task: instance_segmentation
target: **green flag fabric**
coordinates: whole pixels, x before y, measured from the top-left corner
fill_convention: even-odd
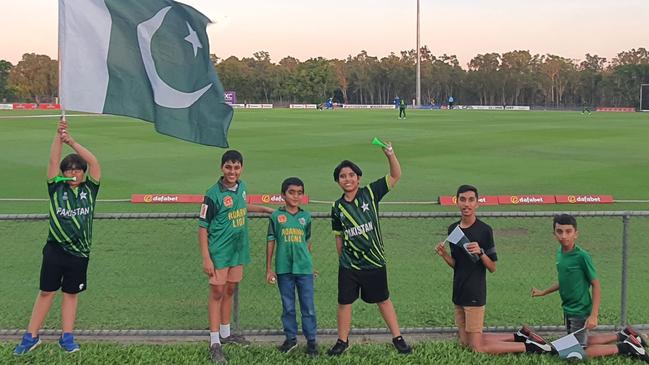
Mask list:
[[[201,144],[228,148],[227,134],[234,110],[224,101],[224,91],[211,61],[206,28],[210,20],[192,7],[170,0],[59,0],[60,95],[62,107],[69,110],[129,116],[152,122],[159,133]]]

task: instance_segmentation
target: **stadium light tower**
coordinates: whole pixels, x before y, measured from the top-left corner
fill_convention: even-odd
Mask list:
[[[417,31],[416,40],[416,58],[417,56],[416,65],[416,104],[417,106],[421,105],[421,77],[420,72],[421,74],[420,59],[420,0],[417,0],[417,10],[416,33]]]

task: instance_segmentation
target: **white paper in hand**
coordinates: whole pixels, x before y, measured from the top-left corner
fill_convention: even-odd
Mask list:
[[[467,247],[470,242],[464,233],[458,225],[449,235],[446,240],[447,241],[459,247],[462,247],[466,254],[470,257],[473,262],[477,262],[480,259],[478,255],[469,253]]]
[[[461,229],[458,224],[455,228],[449,235],[446,240],[447,241],[451,243],[459,246],[463,246],[465,243],[469,243],[470,242]]]

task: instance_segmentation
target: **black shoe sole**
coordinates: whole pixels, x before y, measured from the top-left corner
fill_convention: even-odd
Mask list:
[[[346,352],[349,348],[349,345],[346,349],[339,353],[332,353],[331,351],[327,351],[327,355],[335,357],[338,356],[340,356]]]
[[[296,344],[286,350],[278,349],[280,352],[287,354],[291,352],[293,350],[298,347],[297,342]]]

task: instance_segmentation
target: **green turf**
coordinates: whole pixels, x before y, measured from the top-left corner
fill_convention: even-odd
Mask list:
[[[403,177],[397,188],[387,197],[387,201],[431,201],[441,194],[452,194],[460,183],[473,183],[486,195],[535,193],[556,194],[582,193],[595,194],[611,194],[617,199],[649,199],[649,185],[640,182],[649,181],[649,171],[646,167],[646,137],[649,133],[649,115],[641,113],[598,113],[588,116],[572,112],[409,111],[408,120],[397,120],[395,110],[341,110],[321,112],[306,110],[272,110],[236,110],[230,134],[230,145],[244,153],[246,170],[243,177],[248,182],[250,193],[276,193],[284,177],[296,175],[305,179],[307,192],[312,199],[332,201],[339,195],[339,189],[330,176],[334,166],[342,159],[351,158],[363,168],[366,181],[387,173],[387,164],[380,150],[369,143],[371,137],[378,136],[393,143],[402,165]],[[104,179],[100,199],[129,198],[132,193],[179,193],[202,194],[218,177],[221,149],[192,144],[155,133],[152,124],[126,118],[109,116],[70,117],[70,131],[76,139],[94,151],[102,163]],[[0,119],[0,175],[4,178],[0,198],[46,198],[43,180],[56,118]],[[135,207],[129,204],[103,203],[96,208],[101,212],[195,210],[194,206]],[[46,204],[0,202],[0,213],[43,212]],[[604,209],[647,209],[649,204],[617,204]],[[427,206],[391,207],[392,210],[453,209]],[[23,116],[40,112],[1,112],[0,116]],[[571,206],[566,209],[603,209],[596,206]],[[311,210],[327,210],[329,206],[312,204]],[[511,205],[497,209],[509,210]]]
[[[403,179],[385,201],[420,201],[451,193],[459,183],[474,183],[486,194],[525,193],[610,193],[620,200],[649,198],[645,140],[649,127],[647,114],[596,113],[589,117],[577,113],[529,112],[412,111],[406,121],[397,120],[394,111],[361,111],[237,110],[230,137],[231,146],[242,150],[246,158],[244,177],[253,193],[276,192],[284,176],[301,175],[312,199],[333,200],[341,194],[330,173],[342,158],[352,158],[362,166],[367,180],[387,172],[385,156],[368,142],[374,135],[393,141],[404,171]],[[147,221],[143,220],[96,221],[88,292],[81,297],[78,328],[142,328],[205,329],[207,285],[201,270],[194,220]],[[187,143],[157,134],[149,123],[116,117],[70,117],[71,134],[98,154],[103,166],[101,199],[127,198],[132,193],[201,193],[216,180],[221,150]],[[497,272],[490,276],[486,325],[560,324],[562,320],[558,295],[532,300],[529,296],[530,286],[548,287],[555,280],[554,243],[548,218],[492,219],[500,259]],[[384,219],[382,223],[386,244],[391,291],[402,327],[452,326],[450,294],[451,272],[433,252],[433,244],[444,238],[450,219]],[[0,291],[3,295],[0,328],[24,328],[36,293],[42,245],[47,233],[47,223],[42,222],[0,222],[3,258]],[[35,119],[0,119],[0,173],[3,178],[1,197],[46,198],[44,179],[48,151],[57,118]],[[619,322],[622,224],[620,218],[580,218],[581,240],[593,256],[602,280],[603,293],[600,323],[614,324]],[[278,288],[263,283],[265,219],[256,219],[251,226],[253,260],[241,286],[241,327],[280,329]],[[336,256],[329,220],[321,219],[314,224],[315,265],[321,274],[316,283],[316,304],[321,328],[335,328]],[[649,323],[649,305],[644,288],[649,272],[644,244],[649,233],[649,218],[633,218],[630,226],[629,319],[635,323]],[[129,204],[99,203],[98,212],[145,211],[197,211],[194,205],[133,206]],[[384,327],[375,306],[357,304],[354,308],[355,327]],[[0,213],[46,213],[46,203],[1,202]],[[545,206],[537,209],[646,209],[648,204],[617,204],[610,206]],[[382,210],[456,210],[449,208],[414,205],[384,206]],[[59,327],[58,305],[53,308],[45,327]],[[310,204],[309,210],[327,210],[329,206]],[[511,205],[499,210],[514,210]]]
[[[474,353],[451,342],[416,343],[412,354],[406,356],[397,354],[393,347],[387,344],[354,344],[342,357],[334,358],[322,354],[327,348],[324,344],[320,346],[321,355],[314,358],[307,357],[304,353],[304,344],[288,354],[282,354],[270,345],[245,347],[225,347],[224,352],[228,359],[228,364],[267,364],[278,365],[301,364],[341,364],[345,365],[368,364],[396,364],[400,365],[423,364],[453,365],[460,364],[511,365],[557,365],[567,363],[556,356],[523,354],[495,356]],[[82,351],[74,354],[64,354],[58,346],[48,343],[21,358],[12,357],[13,344],[0,344],[0,361],[4,364],[37,364],[58,365],[81,364],[85,365],[104,364],[172,365],[185,364],[213,364],[208,357],[207,346],[203,344],[137,345],[129,345],[86,343],[82,344]],[[605,364],[609,365],[636,364],[640,361],[620,356],[592,359],[587,362],[594,365]]]
[[[194,220],[97,220],[95,224],[93,255],[90,261],[88,291],[81,295],[77,326],[84,329],[205,329],[207,325],[206,313],[207,283],[201,268],[201,261],[196,239],[197,225]],[[558,293],[541,298],[529,298],[531,286],[545,288],[556,281],[554,255],[558,244],[552,239],[550,218],[489,218],[488,222],[494,227],[499,259],[497,272],[488,276],[488,299],[486,325],[561,325],[562,317]],[[391,294],[402,327],[452,326],[451,271],[433,251],[433,245],[444,238],[450,219],[384,219],[381,226],[385,237]],[[0,222],[3,239],[3,273],[0,277],[0,290],[5,294],[0,319],[0,328],[21,328],[25,326],[38,288],[38,271],[43,238],[47,228],[45,222]],[[593,255],[603,289],[600,324],[618,324],[620,317],[621,246],[622,226],[619,218],[598,218],[580,218],[581,242]],[[277,288],[264,282],[266,219],[252,219],[251,223],[252,263],[247,266],[241,288],[241,326],[245,329],[281,329],[281,305]],[[336,295],[337,257],[328,219],[316,219],[313,225],[314,263],[320,274],[314,285],[319,328],[336,328]],[[633,323],[649,323],[649,305],[645,288],[649,270],[646,265],[649,255],[644,248],[644,238],[649,232],[649,218],[637,218],[632,221],[629,272],[629,320]],[[352,322],[355,327],[385,327],[375,305],[356,303]],[[45,323],[45,328],[60,328],[58,302]]]

